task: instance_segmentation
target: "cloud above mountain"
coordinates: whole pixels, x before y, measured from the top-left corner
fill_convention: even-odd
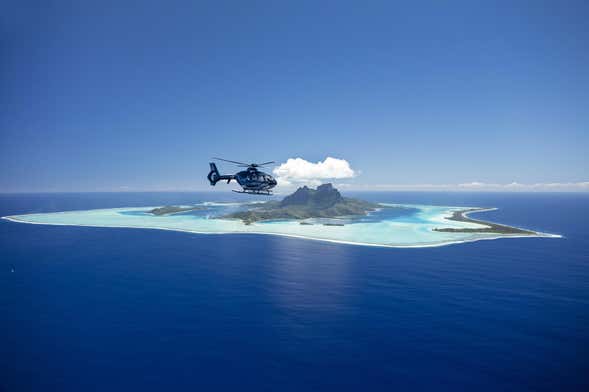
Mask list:
[[[341,159],[331,157],[327,157],[324,161],[320,161],[313,163],[301,158],[290,158],[272,171],[277,178],[279,185],[284,186],[298,185],[300,184],[317,185],[326,180],[354,178],[358,173],[352,169],[348,161]]]

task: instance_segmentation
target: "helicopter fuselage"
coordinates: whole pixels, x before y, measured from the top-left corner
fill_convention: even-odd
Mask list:
[[[242,188],[246,191],[269,191],[277,185],[277,181],[270,175],[254,168],[249,168],[235,174],[235,179]]]

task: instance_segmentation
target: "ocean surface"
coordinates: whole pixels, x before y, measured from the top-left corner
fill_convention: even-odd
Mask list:
[[[476,218],[565,236],[561,238],[510,238],[419,249],[377,248],[253,234],[205,235],[160,230],[33,225],[0,220],[0,391],[70,391],[251,390],[260,391],[365,390],[369,391],[412,390],[589,390],[589,194],[428,193],[346,193],[375,202],[438,205],[499,207]],[[73,210],[244,200],[242,194],[208,193],[109,193],[0,195],[0,216]]]

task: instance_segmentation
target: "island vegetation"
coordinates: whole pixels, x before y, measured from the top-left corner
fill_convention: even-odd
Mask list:
[[[472,208],[453,212],[452,216],[445,219],[456,221],[472,223],[483,225],[486,227],[474,228],[434,228],[433,231],[443,232],[466,233],[487,233],[508,234],[531,235],[536,235],[536,232],[505,225],[473,219],[467,216],[468,213],[487,210],[486,208]]]
[[[184,212],[207,209],[206,207],[202,206],[166,206],[162,207],[155,208],[147,212],[154,215],[159,216],[167,215]]]

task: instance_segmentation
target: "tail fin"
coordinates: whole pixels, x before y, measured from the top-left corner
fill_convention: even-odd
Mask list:
[[[214,186],[221,178],[221,176],[216,166],[216,164],[211,162],[210,165],[210,169],[211,169],[207,177],[209,181],[211,186]]]

